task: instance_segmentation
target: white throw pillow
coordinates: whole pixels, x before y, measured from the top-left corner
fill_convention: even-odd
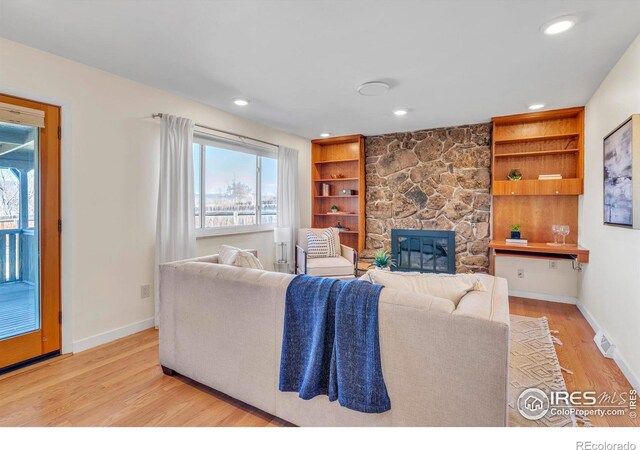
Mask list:
[[[371,270],[366,273],[372,283],[395,289],[427,294],[437,297],[445,298],[451,300],[456,306],[463,296],[473,290],[482,291],[486,290],[482,283],[477,275],[469,274],[458,274],[454,275],[410,272],[394,272],[383,270]]]
[[[239,248],[225,245],[221,245],[221,247],[218,256],[218,263],[228,265],[233,265],[238,253],[241,249]]]
[[[334,257],[338,256],[336,241],[336,234],[332,227],[323,231],[319,235],[310,230],[307,231],[307,256],[310,258],[319,258]]]
[[[258,269],[263,270],[263,267],[261,263],[255,255],[249,252],[240,250],[236,253],[236,257],[233,265],[239,267]]]

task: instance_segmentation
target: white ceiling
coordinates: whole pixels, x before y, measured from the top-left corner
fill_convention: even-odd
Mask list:
[[[182,95],[298,135],[316,139],[323,130],[336,135],[357,133],[372,134],[487,121],[493,116],[523,112],[531,102],[545,102],[550,109],[584,104],[640,30],[640,0],[474,0],[298,1],[97,0],[0,0],[0,36]],[[567,13],[580,19],[573,31],[548,37],[540,32],[541,24]],[[393,88],[383,97],[364,97],[356,93],[357,85],[372,80],[386,80]],[[232,104],[234,96],[247,96],[252,103],[243,109]],[[392,109],[406,107],[411,113],[401,118],[392,115]]]

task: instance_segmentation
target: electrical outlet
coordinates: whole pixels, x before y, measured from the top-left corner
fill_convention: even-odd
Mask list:
[[[142,285],[140,289],[140,298],[143,299],[149,298],[151,294],[150,285],[146,284],[148,285]]]
[[[524,273],[524,269],[518,269],[517,273],[518,277],[519,278],[523,278],[525,277]]]
[[[549,263],[549,268],[552,269],[557,269],[557,261],[555,260],[550,260]]]

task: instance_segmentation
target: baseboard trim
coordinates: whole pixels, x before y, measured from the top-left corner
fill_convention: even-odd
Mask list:
[[[561,303],[577,305],[577,298],[573,297],[553,295],[538,293],[524,291],[514,290],[509,289],[509,295],[512,296],[544,301]]]
[[[117,339],[154,327],[154,318],[152,317],[132,324],[102,333],[77,341],[73,342],[73,352],[78,353],[91,348],[108,343]]]
[[[640,391],[640,379],[631,369],[626,362],[624,358],[620,353],[617,346],[614,351],[614,355],[613,359],[616,364],[629,382],[636,391]],[[578,309],[587,321],[594,331],[594,335],[602,328],[581,302],[577,304]]]

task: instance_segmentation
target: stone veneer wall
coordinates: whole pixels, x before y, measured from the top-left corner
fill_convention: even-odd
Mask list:
[[[488,254],[490,211],[491,123],[470,125],[366,137],[366,247],[361,256],[368,259],[379,249],[390,250],[390,232],[391,228],[451,230],[456,230],[456,263],[458,272],[486,272],[488,268]]]

